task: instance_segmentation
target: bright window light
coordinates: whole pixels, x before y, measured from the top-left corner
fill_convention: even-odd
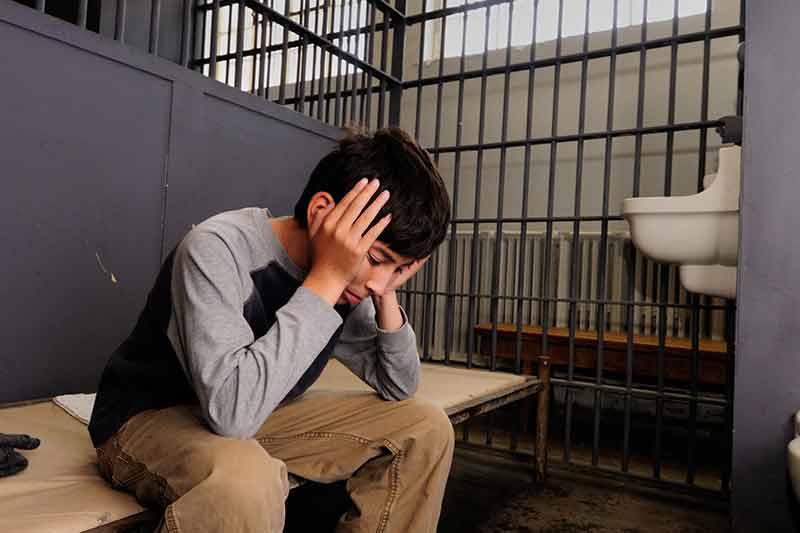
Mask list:
[[[511,46],[528,46],[533,40],[533,0],[519,0],[514,2],[511,29]],[[555,40],[558,34],[559,0],[539,0],[538,4],[536,43]],[[485,40],[486,9],[477,9],[466,13],[466,24],[465,55],[481,54],[486,46]],[[509,4],[492,6],[489,22],[488,50],[504,49],[508,42],[508,26]],[[586,23],[586,0],[563,0],[562,37],[583,35]],[[591,0],[589,4],[588,31],[592,33],[612,30],[613,0]],[[456,57],[461,55],[462,35],[464,24],[464,14],[458,13],[447,17],[444,57]],[[639,25],[643,22],[644,0],[618,0],[617,28]],[[655,22],[673,19],[674,3],[668,0],[649,0],[647,8],[647,22]],[[438,48],[441,37],[441,24],[428,23],[426,30],[426,58],[438,59]],[[686,17],[707,12],[707,0],[679,0],[678,5],[678,17]],[[465,0],[447,0],[447,7],[463,5]]]

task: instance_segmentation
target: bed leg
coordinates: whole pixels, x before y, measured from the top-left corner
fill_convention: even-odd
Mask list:
[[[546,356],[540,356],[538,373],[543,386],[538,395],[537,425],[535,447],[535,477],[537,481],[545,481],[547,473],[548,422],[550,391],[550,357]]]

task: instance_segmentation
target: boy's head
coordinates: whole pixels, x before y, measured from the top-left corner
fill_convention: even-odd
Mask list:
[[[373,198],[385,190],[389,190],[390,198],[373,219],[373,225],[382,219],[385,214],[391,213],[391,220],[367,253],[358,273],[340,297],[338,303],[356,305],[369,295],[383,295],[415,272],[445,237],[450,216],[450,202],[442,179],[429,155],[407,134],[398,128],[387,128],[369,134],[351,131],[339,142],[337,148],[318,163],[295,207],[294,216],[300,226],[308,229],[321,214],[338,202],[363,178],[378,178],[380,185]]]
[[[429,154],[417,144],[415,140],[399,128],[385,128],[370,134],[350,130],[334,150],[320,161],[312,172],[309,181],[295,206],[294,217],[302,227],[308,228],[308,204],[318,192],[328,192],[336,203],[362,178],[378,178],[381,184],[376,194],[389,189],[390,198],[373,221],[378,222],[387,212],[392,214],[391,222],[377,239],[396,253],[410,259],[421,259],[429,256],[445,237],[450,217],[450,201],[443,181]]]

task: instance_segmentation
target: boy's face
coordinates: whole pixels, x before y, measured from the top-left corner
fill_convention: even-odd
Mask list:
[[[369,296],[375,295],[379,297],[397,288],[410,277],[411,272],[419,261],[397,254],[383,242],[378,240],[372,245],[363,262],[358,274],[348,286],[337,303],[355,306],[363,299]]]

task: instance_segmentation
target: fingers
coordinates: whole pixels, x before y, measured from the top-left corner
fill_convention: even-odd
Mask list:
[[[367,208],[363,210],[358,218],[355,222],[352,227],[353,232],[360,236],[364,234],[379,212],[381,208],[385,205],[390,196],[389,190],[383,190],[372,202]]]
[[[390,222],[391,220],[391,214],[387,214],[382,218],[362,236],[359,246],[366,254],[367,251],[377,239]]]
[[[379,185],[379,181],[375,178],[365,187],[358,194],[351,202],[339,220],[339,225],[349,230],[367,205],[370,199],[378,189]]]
[[[357,182],[355,186],[340,200],[326,218],[332,223],[337,222],[346,211],[348,207],[355,198],[357,198],[364,188],[369,183],[366,177]]]
[[[40,440],[29,436],[30,435],[12,434],[0,434],[0,447],[9,448],[14,448],[28,450],[36,449],[40,444]]]

